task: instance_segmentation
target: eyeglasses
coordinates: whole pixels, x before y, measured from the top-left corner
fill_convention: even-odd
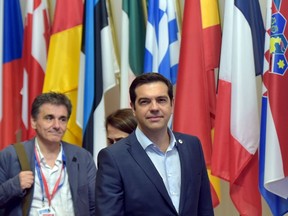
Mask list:
[[[113,138],[115,139],[109,138],[107,138],[107,141],[109,145],[111,145],[124,138],[125,137],[121,137],[117,138]]]

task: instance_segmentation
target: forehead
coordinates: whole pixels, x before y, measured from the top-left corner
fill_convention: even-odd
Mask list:
[[[168,96],[168,88],[166,84],[162,82],[158,81],[160,82],[154,82],[141,85],[137,87],[136,87],[135,91],[136,95],[136,98],[151,97]]]
[[[68,111],[65,105],[59,105],[48,103],[44,103],[46,104],[41,105],[39,109],[39,114],[43,115],[47,115],[62,116],[68,116]]]

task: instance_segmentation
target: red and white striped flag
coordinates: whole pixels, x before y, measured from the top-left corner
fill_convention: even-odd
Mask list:
[[[230,196],[235,206],[241,215],[246,215],[261,216],[261,199],[258,187],[257,170],[258,172],[258,156],[257,151],[259,143],[260,128],[259,119],[259,107],[257,103],[257,96],[256,74],[261,74],[263,62],[264,42],[264,27],[258,0],[225,0],[225,8],[222,43],[216,111],[215,128],[215,137],[212,155],[211,166],[213,175],[216,175],[230,182]]]
[[[47,4],[46,0],[28,0],[26,5],[25,20],[24,32],[23,55],[23,62],[24,66],[23,79],[23,85],[22,94],[23,98],[22,105],[22,120],[25,128],[23,130],[23,138],[29,139],[36,134],[30,126],[30,112],[32,103],[35,97],[42,92],[43,85],[46,67],[48,49],[50,34],[50,27],[49,16],[47,8]]]

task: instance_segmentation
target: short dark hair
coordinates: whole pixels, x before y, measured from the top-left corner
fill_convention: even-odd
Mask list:
[[[63,105],[67,108],[68,116],[67,116],[69,120],[72,110],[72,105],[70,100],[65,94],[51,91],[52,92],[43,93],[37,96],[34,100],[32,104],[31,113],[31,115],[33,119],[37,119],[37,117],[40,111],[40,107],[44,104]]]
[[[158,73],[152,72],[150,73],[145,73],[138,76],[134,79],[130,86],[129,91],[130,96],[130,100],[133,105],[135,105],[136,95],[135,89],[140,86],[144,84],[146,84],[156,82],[163,82],[168,88],[168,95],[171,101],[172,101],[173,97],[173,87],[170,81],[162,75]]]
[[[137,125],[137,121],[133,114],[133,113],[132,109],[128,108],[123,108],[125,109],[119,109],[107,116],[105,125],[107,131],[108,124],[124,132],[129,134],[133,132],[136,129]]]

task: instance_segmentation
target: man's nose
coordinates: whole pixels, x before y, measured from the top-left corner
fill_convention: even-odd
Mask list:
[[[158,101],[152,101],[151,104],[151,110],[158,110],[159,106],[157,102]]]
[[[60,126],[60,120],[56,119],[54,119],[53,125],[55,128],[59,128]]]

